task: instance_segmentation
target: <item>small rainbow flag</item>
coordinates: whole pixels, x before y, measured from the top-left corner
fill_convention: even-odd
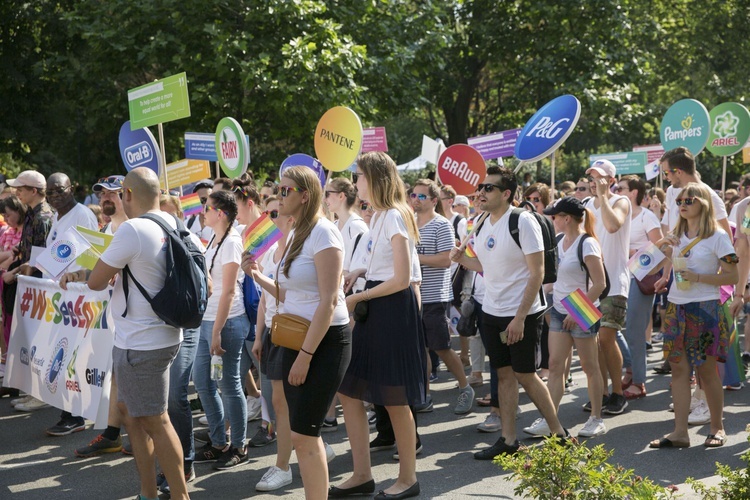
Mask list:
[[[601,319],[602,315],[600,311],[588,298],[582,290],[579,288],[561,301],[563,306],[583,330],[589,330],[595,323]]]
[[[282,238],[283,234],[265,212],[264,214],[251,225],[247,227],[243,234],[243,243],[244,251],[251,254],[255,260],[256,260],[276,242]]]
[[[187,195],[180,197],[180,201],[185,218],[187,217],[198,214],[203,210],[203,206],[201,203],[198,193],[192,193],[194,194]]]
[[[478,256],[477,255],[473,249],[473,247],[471,243],[467,243],[467,245],[465,249],[465,255],[470,258],[475,258]]]

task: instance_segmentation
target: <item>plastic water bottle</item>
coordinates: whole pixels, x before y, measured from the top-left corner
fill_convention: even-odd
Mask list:
[[[221,380],[223,376],[223,358],[219,355],[213,355],[211,359],[211,363],[210,378],[216,381]]]

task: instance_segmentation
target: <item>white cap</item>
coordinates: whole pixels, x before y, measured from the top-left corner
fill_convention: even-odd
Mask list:
[[[8,179],[7,184],[12,187],[31,187],[39,189],[46,189],[46,180],[43,174],[36,171],[28,170],[20,173],[16,179]]]
[[[616,168],[610,161],[605,159],[597,160],[585,172],[588,174],[593,170],[597,172],[603,176],[616,177]]]

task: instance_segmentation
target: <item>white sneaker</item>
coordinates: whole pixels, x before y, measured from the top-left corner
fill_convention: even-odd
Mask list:
[[[291,484],[293,479],[292,474],[291,467],[286,471],[283,470],[275,466],[271,466],[256,485],[256,491],[272,491]]]
[[[26,412],[31,412],[51,406],[42,401],[32,397],[28,402],[24,403],[20,403],[15,406],[15,410]]]
[[[523,429],[527,434],[538,437],[545,437],[551,435],[551,430],[548,425],[544,418],[537,418],[532,425]]]
[[[208,421],[206,416],[204,415],[205,416],[201,416],[198,420],[200,424],[204,425],[208,425]]]
[[[485,421],[477,426],[477,430],[480,432],[490,433],[500,431],[501,429],[501,421],[500,416],[494,413],[489,413],[485,420]]]
[[[29,395],[27,395],[22,397],[14,399],[10,401],[10,405],[14,407],[18,405],[19,404],[23,404],[27,403],[33,399],[33,396]]]
[[[262,408],[262,404],[261,397],[257,397],[247,396],[247,421],[250,422],[261,418]]]
[[[702,400],[692,396],[690,404],[689,411],[690,412],[691,412],[697,408]],[[670,412],[674,412],[674,403],[670,403],[669,406],[669,410]]]
[[[328,443],[324,442],[324,444],[326,455],[326,459],[329,464],[336,456],[336,453]]]
[[[699,425],[706,424],[710,422],[710,412],[708,406],[706,402],[700,399],[699,405],[689,414],[688,419],[688,425]]]
[[[607,430],[605,425],[602,419],[590,416],[583,428],[579,431],[578,436],[581,437],[593,437],[605,434]]]

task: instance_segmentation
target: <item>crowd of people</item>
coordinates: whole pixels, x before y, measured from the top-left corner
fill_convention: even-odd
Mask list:
[[[471,196],[459,196],[452,187],[425,178],[406,186],[388,154],[376,152],[360,155],[351,180],[340,176],[323,185],[308,167],[287,168],[278,182],[256,183],[252,175],[201,181],[192,187],[204,209],[185,221],[178,196],[160,191],[157,175],[144,167],[94,183],[98,211],[77,202],[68,176],[27,171],[8,181],[0,200],[4,224],[0,230],[0,267],[2,271],[3,363],[9,345],[17,274],[47,278],[30,263],[31,246],[50,246],[59,234],[77,225],[114,235],[92,272],[71,265],[59,285],[84,280],[93,291],[114,286],[112,302],[114,325],[113,373],[107,429],[74,451],[80,458],[122,451],[134,454],[141,480],[139,499],[155,499],[160,491],[187,499],[187,484],[196,478],[195,462],[211,462],[217,471],[245,464],[251,449],[277,442],[276,461],[255,486],[258,491],[274,491],[292,483],[291,454],[295,450],[306,497],[319,498],[376,494],[370,456],[373,451],[395,449],[399,475],[374,498],[407,498],[420,495],[416,457],[424,450],[417,424],[417,414],[434,411],[429,387],[441,362],[457,382],[454,414],[468,414],[476,404],[491,407],[477,431],[501,434],[495,442],[473,455],[479,461],[518,451],[519,385],[540,412],[537,419],[522,431],[530,436],[575,439],[557,413],[564,393],[571,387],[570,364],[576,359],[585,375],[589,399],[584,408],[590,414],[577,436],[591,439],[608,432],[603,415],[619,415],[634,401],[647,396],[646,355],[660,341],[665,355],[656,372],[671,373],[675,431],[643,444],[653,448],[690,446],[688,424],[710,424],[704,447],[724,445],[723,391],[742,389],[745,364],[750,364],[750,334],[741,350],[734,323],[750,296],[750,175],[742,177],[735,193],[718,193],[701,181],[690,151],[682,148],[666,152],[659,163],[669,186],[665,192],[635,175],[620,176],[608,160],[595,161],[578,182],[565,181],[554,189],[526,176],[520,185],[512,170],[491,165]],[[156,294],[165,282],[164,230],[186,227],[203,254],[211,291],[199,328],[170,327],[153,311],[144,293]],[[320,435],[338,428],[339,404],[351,449],[351,475],[330,486],[327,465],[335,454]],[[264,215],[273,220],[283,236],[258,259],[243,250],[243,231]],[[300,349],[276,346],[272,330],[283,313],[309,324]],[[588,327],[578,324],[563,303],[578,289],[602,312],[601,320]],[[651,243],[668,257],[641,280],[630,272],[628,259]],[[85,429],[84,418],[65,412],[46,432],[63,437]],[[1,388],[16,410],[30,412],[48,405],[11,387]],[[451,309],[459,310],[460,353],[453,349]],[[483,385],[489,358],[490,397],[476,400],[474,389]],[[192,411],[200,404],[208,431],[194,431]],[[212,358],[221,357],[221,377],[215,375]],[[252,420],[261,420],[254,432],[247,428]],[[158,217],[164,228],[143,216]],[[192,380],[198,398],[190,398]]]

